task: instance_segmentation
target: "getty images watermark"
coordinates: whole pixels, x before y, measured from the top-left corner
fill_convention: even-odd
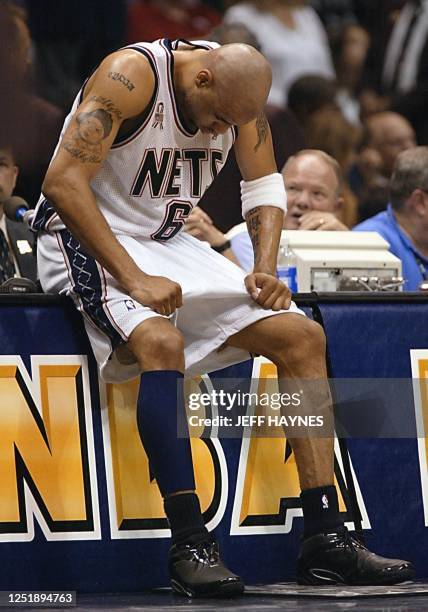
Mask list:
[[[184,394],[186,410],[178,410],[177,432],[179,437],[284,437],[330,437],[335,436],[357,438],[424,438],[428,436],[424,423],[428,422],[425,414],[428,410],[428,399],[424,405],[424,398],[428,396],[428,381],[408,378],[396,379],[362,379],[282,380],[279,384],[276,378],[256,379],[211,379],[187,380],[179,385],[177,399]]]
[[[313,402],[313,385],[289,383],[289,388],[278,389],[278,382],[273,379],[254,381],[231,379],[215,379],[210,389],[206,385],[198,386],[185,385],[186,413],[178,422],[178,435],[182,437],[240,437],[244,436],[273,437],[283,436],[284,428],[292,437],[303,437],[312,436],[323,437],[332,435],[333,421],[328,387],[324,380],[322,385],[317,381],[317,401]]]
[[[302,394],[296,392],[292,394],[286,393],[274,393],[228,392],[222,389],[218,390],[213,389],[209,392],[191,393],[188,399],[188,405],[189,411],[198,413],[203,409],[209,406],[225,410],[229,415],[218,414],[214,416],[208,417],[193,413],[188,416],[188,424],[192,427],[210,426],[223,427],[242,427],[267,425],[271,427],[324,427],[324,415],[285,415],[278,411],[291,407],[296,408],[302,406]],[[276,414],[242,414],[236,409],[248,407],[252,405],[271,410]]]

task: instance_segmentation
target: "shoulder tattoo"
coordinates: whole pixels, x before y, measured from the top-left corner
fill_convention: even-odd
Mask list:
[[[134,88],[135,90],[135,85],[124,75],[122,73],[110,71],[109,73],[108,71],[108,78],[113,79],[111,80],[117,81],[124,85],[131,92]]]
[[[92,95],[88,100],[96,102],[104,107],[110,114],[115,116],[120,122],[123,117],[122,113],[120,110],[110,99],[103,96]]]
[[[74,158],[79,160],[84,163],[98,163],[102,160],[101,151],[101,142],[109,136],[111,132],[113,124],[113,120],[111,114],[103,108],[98,108],[92,111],[77,113],[76,118],[77,128],[68,136],[63,140],[62,147],[70,153]]]

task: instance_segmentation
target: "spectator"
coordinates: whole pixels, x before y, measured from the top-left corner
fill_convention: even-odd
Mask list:
[[[387,109],[387,101],[378,95],[381,90],[382,71],[386,49],[394,25],[406,0],[378,0],[374,2],[370,0],[356,0],[355,9],[358,21],[368,32],[370,37],[370,46],[367,54],[365,67],[361,83],[362,89],[360,96],[362,119],[364,119],[374,112],[379,112]]]
[[[327,38],[324,28],[318,16],[312,7],[306,6],[304,0],[254,0],[239,3],[229,8],[225,15],[225,22],[240,22],[247,26],[262,42],[263,53],[271,63],[273,75],[273,79],[269,103],[278,107],[286,107],[289,87],[296,79],[305,74],[314,73],[330,78],[334,78],[334,70]]]
[[[328,154],[339,163],[343,176],[347,177],[351,166],[355,159],[357,148],[361,135],[360,130],[346,119],[340,110],[323,109],[313,114],[307,123],[305,133],[308,148],[321,150]],[[343,182],[342,194],[344,202],[339,215],[340,220],[348,227],[352,227],[358,220],[358,202],[349,185],[347,180]]]
[[[401,115],[391,112],[381,112],[373,115],[366,120],[362,139],[361,150],[357,159],[351,168],[349,175],[349,181],[352,189],[358,199],[359,219],[363,220],[384,209],[388,200],[388,194],[389,182],[397,157],[399,153],[416,145],[415,133],[409,122]]]
[[[129,5],[128,16],[127,39],[130,44],[139,41],[151,41],[165,37],[173,39],[183,38],[188,39],[201,39],[220,22],[221,18],[220,14],[199,0],[132,0]]]
[[[36,202],[40,192],[40,187],[60,131],[63,115],[60,110],[33,93],[29,83],[31,39],[25,19],[25,13],[17,7],[8,3],[1,3],[0,8],[0,36],[2,43],[2,54],[0,54],[0,70],[2,77],[2,86],[0,96],[0,132],[3,143],[7,143],[12,149],[21,171],[18,182],[19,193],[31,204]]]
[[[428,280],[428,147],[415,147],[400,153],[397,158],[390,185],[390,201],[386,210],[356,226],[354,231],[376,231],[387,240],[390,245],[390,251],[401,260],[403,268],[403,275],[405,279],[404,289],[408,291],[417,291],[421,283]]]
[[[357,23],[352,0],[309,0],[309,4],[316,10],[322,21],[331,41],[345,28],[349,25]]]
[[[425,0],[410,0],[403,8],[390,39],[386,54],[383,75],[384,82],[388,87],[391,98],[391,109],[404,115],[411,123],[416,133],[418,142],[424,145],[428,145],[428,121],[426,111],[426,103],[428,91],[428,4]],[[405,29],[408,24],[407,34],[400,36],[401,28]]]
[[[348,229],[338,220],[337,216],[343,204],[342,192],[343,188],[343,175],[339,163],[331,156],[320,150],[307,149],[299,152],[288,160],[282,171],[286,187],[288,203],[287,210],[284,220],[284,229],[317,230],[342,231]]]
[[[25,224],[9,220],[4,213],[4,204],[12,195],[15,187],[18,174],[18,169],[11,151],[8,147],[1,147],[0,152],[0,283],[15,276],[24,276],[36,282],[36,260],[33,251],[33,235]]]
[[[210,216],[206,213],[198,206],[193,209],[186,222],[185,226],[185,230],[190,234],[202,241],[206,242],[210,245],[212,249],[220,253],[234,263],[239,265],[239,262],[236,258],[231,248],[231,244],[224,234],[214,224]]]
[[[367,97],[372,108],[393,110],[405,116],[412,124],[416,132],[418,141],[422,144],[428,144],[428,120],[426,116],[426,101],[428,89],[428,4],[425,0],[408,0],[405,4],[395,22],[386,46],[386,52],[380,55],[384,60],[378,69],[378,78],[374,80],[379,84],[376,92],[371,91],[365,92],[365,103],[367,107]]]
[[[312,116],[316,112],[323,109],[338,110],[338,105],[336,100],[337,94],[337,86],[335,81],[321,76],[310,74],[299,78],[291,85],[288,96],[288,108],[292,111],[299,121],[304,129]]]
[[[357,126],[361,126],[360,115],[360,105],[358,97],[359,92],[358,90],[361,80],[370,41],[369,33],[363,28],[356,24],[351,24],[344,27],[335,37],[332,41],[332,49],[333,59],[337,76],[337,101],[346,119]]]
[[[322,150],[327,153],[338,162],[343,172],[346,173],[354,159],[357,147],[360,141],[361,133],[359,129],[354,126],[345,118],[340,110],[333,110],[325,109],[316,112],[311,117],[306,126],[305,135],[309,148]]]
[[[240,23],[233,23],[235,22],[227,23],[223,22],[212,30],[207,39],[218,43],[222,45],[234,43],[238,42],[250,45],[257,49],[258,51],[262,51],[260,43],[257,37],[244,25]]]
[[[288,209],[284,219],[284,229],[295,230],[347,230],[346,226],[340,222],[337,216],[343,204],[343,199],[341,193],[343,185],[343,176],[338,162],[326,153],[316,150],[301,150],[288,160],[282,171],[287,191]],[[239,264],[246,270],[251,271],[253,266],[253,251],[252,244],[244,223],[231,230],[231,242],[224,234],[220,235],[205,218],[200,225],[199,233],[190,232],[197,237],[208,242],[233,261],[230,251],[230,247]],[[199,220],[199,214],[193,211],[188,220],[194,216]]]

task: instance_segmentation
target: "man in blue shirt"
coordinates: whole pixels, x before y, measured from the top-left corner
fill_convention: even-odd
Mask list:
[[[390,203],[385,211],[379,213],[356,226],[352,231],[376,231],[390,243],[390,251],[402,261],[403,275],[405,279],[404,290],[409,291],[417,291],[421,282],[428,279],[428,147],[415,147],[402,152],[397,158],[390,185]]]

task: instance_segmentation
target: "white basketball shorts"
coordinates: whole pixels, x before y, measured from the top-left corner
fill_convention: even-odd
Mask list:
[[[229,346],[218,350],[230,336],[261,319],[279,314],[271,310],[265,310],[255,303],[247,292],[244,284],[245,272],[208,246],[183,231],[168,242],[159,242],[122,235],[116,237],[141,269],[148,274],[166,277],[182,285],[183,305],[170,319],[184,337],[186,375],[191,376],[217,370],[250,358],[246,351]],[[115,279],[91,257],[84,253],[79,242],[66,230],[51,233],[40,232],[38,242],[38,266],[41,285],[45,292],[66,294],[72,297],[79,311],[83,314],[85,326],[103,379],[109,382],[120,382],[136,377],[139,372],[137,364],[125,365],[118,361],[115,350],[119,344],[126,342],[133,330],[147,318],[162,316],[132,299],[119,287]],[[305,315],[293,302],[288,312]]]

